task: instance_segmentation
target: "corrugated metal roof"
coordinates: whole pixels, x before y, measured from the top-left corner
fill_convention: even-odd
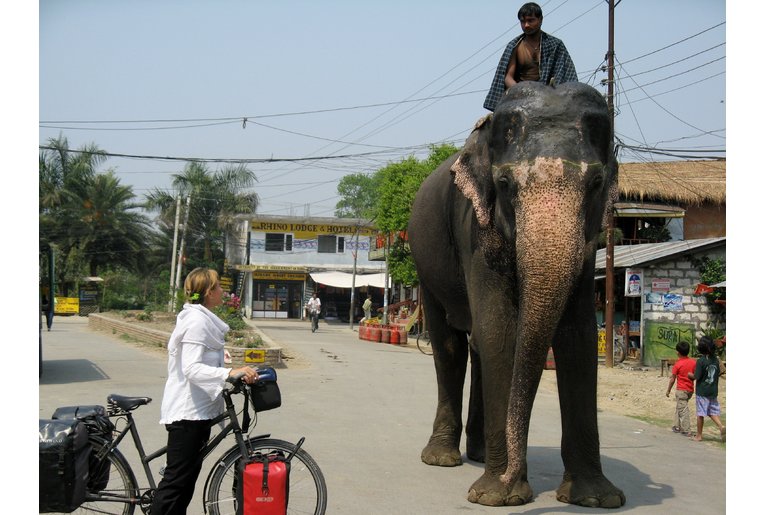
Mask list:
[[[631,245],[614,246],[614,268],[621,268],[639,266],[661,261],[670,257],[706,247],[714,247],[725,244],[725,237],[689,240]],[[605,269],[606,248],[597,250],[595,270],[600,271]]]

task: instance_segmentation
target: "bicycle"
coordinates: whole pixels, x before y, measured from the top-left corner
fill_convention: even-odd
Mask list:
[[[319,314],[318,312],[313,312],[310,314],[311,320],[311,331],[314,332],[319,329],[318,328],[318,324]]]
[[[250,420],[247,406],[251,386],[241,381],[241,376],[230,380],[230,386],[222,391],[226,411],[211,421],[211,427],[229,419],[221,431],[210,438],[201,451],[204,460],[230,433],[234,433],[236,444],[225,452],[213,466],[205,482],[203,497],[204,512],[213,515],[236,514],[236,466],[243,456],[266,455],[272,452],[279,452],[292,459],[289,477],[289,501],[287,514],[305,513],[324,514],[327,506],[327,491],[325,479],[317,463],[302,447],[303,438],[296,444],[271,438],[269,433],[250,437],[246,434]],[[114,429],[112,442],[91,434],[89,439],[92,446],[91,467],[103,472],[102,467],[108,464],[109,472],[108,484],[101,489],[87,492],[85,502],[73,513],[97,513],[131,515],[138,505],[143,512],[149,514],[152,500],[157,485],[148,464],[168,451],[166,446],[149,455],[145,453],[132,413],[136,409],[151,402],[150,397],[131,397],[112,394],[107,397],[107,413],[109,418],[123,419],[125,423],[121,430]],[[131,435],[149,484],[149,488],[139,488],[134,472],[118,447],[127,434]],[[241,425],[232,398],[232,394],[245,394],[245,403],[243,421]]]
[[[433,354],[429,332],[426,325],[423,311],[422,311],[418,305],[417,321],[413,327],[414,329],[416,326],[416,343],[418,350],[424,354],[429,355]]]

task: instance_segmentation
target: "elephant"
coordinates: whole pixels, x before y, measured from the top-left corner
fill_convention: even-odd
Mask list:
[[[468,459],[485,462],[484,472],[468,490],[469,502],[497,506],[526,504],[534,497],[527,476],[527,445],[532,407],[550,346],[554,351],[562,427],[561,454],[565,472],[555,495],[559,501],[591,507],[617,508],[625,504],[625,494],[606,478],[602,470],[597,419],[597,330],[594,301],[594,269],[598,237],[617,194],[617,168],[607,105],[597,89],[575,82],[552,86],[536,82],[522,82],[509,89],[493,113],[479,120],[461,150],[446,160],[423,182],[414,199],[408,230],[409,245],[419,279],[426,322],[431,338],[438,391],[437,407],[432,433],[420,457],[427,465],[452,466],[461,465],[462,399],[469,357],[472,366],[468,414],[465,428]]]

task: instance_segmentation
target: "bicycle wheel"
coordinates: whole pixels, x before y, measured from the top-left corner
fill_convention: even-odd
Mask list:
[[[426,329],[425,331],[419,333],[416,341],[418,349],[423,353],[427,355],[432,355],[433,351],[431,346],[431,342],[429,333]]]
[[[310,514],[321,515],[325,513],[327,505],[327,490],[324,476],[313,458],[301,448],[295,455],[291,462],[289,480],[289,495],[288,514]],[[224,454],[214,466],[207,480],[204,500],[206,512],[212,515],[234,515],[236,511],[236,464],[241,456],[240,447],[234,446]],[[281,451],[288,456],[295,448],[294,444],[279,439],[251,439],[246,443],[251,454],[258,452],[265,454],[272,451]]]
[[[130,502],[136,500],[138,496],[137,482],[133,472],[124,456],[117,449],[113,449],[104,457],[103,466],[108,466],[108,481],[103,489],[92,491],[88,489],[85,502],[72,513],[81,514],[88,514],[92,513],[122,515],[133,515],[136,505]],[[90,442],[93,448],[91,456],[97,455],[106,444],[103,440],[91,438]],[[91,460],[91,468],[94,468],[94,462]]]
[[[621,363],[625,360],[626,356],[626,351],[625,344],[615,339],[613,348],[614,356],[614,363]]]

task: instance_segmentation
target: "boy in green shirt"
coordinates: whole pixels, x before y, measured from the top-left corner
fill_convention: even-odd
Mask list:
[[[721,435],[721,441],[725,441],[726,430],[720,419],[720,406],[717,398],[718,394],[718,384],[720,372],[720,363],[715,354],[715,347],[711,338],[706,335],[699,339],[698,350],[702,356],[697,360],[695,371],[688,374],[688,378],[696,381],[697,434],[692,440],[697,441],[702,441],[702,434],[705,416],[709,416],[712,421],[717,425]]]

